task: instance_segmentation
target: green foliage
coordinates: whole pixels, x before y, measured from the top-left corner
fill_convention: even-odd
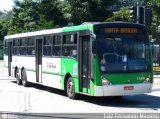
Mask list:
[[[131,16],[130,9],[127,7],[122,7],[121,9],[112,15],[113,16],[105,20],[108,22],[121,21],[127,22],[131,22],[132,20],[130,16]]]
[[[115,4],[116,2],[116,0],[66,0],[66,2],[67,6],[66,11],[69,11],[68,12],[66,16],[68,16],[71,18],[69,19],[71,24],[80,24],[84,22],[102,22],[106,20],[106,19],[112,15],[112,12],[109,10],[111,6]]]
[[[44,27],[46,28],[50,28],[57,27],[66,26],[67,24],[67,19],[64,18],[63,7],[63,2],[58,0],[41,0],[41,1],[38,5],[39,7],[38,12],[39,10],[40,19],[42,19],[46,20],[46,22],[48,21],[49,23],[46,23],[49,25],[50,24],[50,26],[52,21],[52,26]]]
[[[10,21],[10,25],[9,34],[12,34],[26,32],[39,30],[52,28],[67,25],[67,21],[63,16],[62,10],[63,6],[61,4],[62,1],[56,0],[41,0],[37,1],[33,0],[25,0],[21,1],[17,0],[15,2],[15,6],[13,9],[13,16],[11,20]]]
[[[38,13],[36,9],[38,9],[37,3],[32,0],[28,0],[20,1],[16,0],[15,3],[15,7],[13,9],[13,16],[11,20],[10,21],[10,25],[9,34],[21,33],[22,32],[32,31],[36,29],[37,28],[37,24],[36,23],[38,19]]]
[[[15,0],[15,6],[13,9],[13,16],[9,23],[10,25],[8,34],[12,34],[26,32],[53,28],[58,27],[62,27],[68,25],[76,25],[80,24],[84,22],[93,22],[97,21],[98,22],[102,22],[112,15],[112,12],[110,11],[110,7],[117,2],[116,1],[116,0],[69,0]]]
[[[9,21],[12,16],[12,11],[6,12],[4,13],[0,11],[0,40],[1,42],[4,38],[4,36],[6,36],[8,31],[9,23]]]
[[[153,25],[149,26],[152,33],[153,37],[159,40],[160,40],[160,20],[159,22],[160,16],[160,0],[144,0],[148,7],[149,6],[151,8],[152,12],[152,24]]]
[[[152,24],[149,26],[147,26],[150,30],[154,38],[158,39],[160,42],[160,20],[159,22],[160,16],[160,0],[140,0],[142,1],[138,0],[126,0],[127,2],[126,1],[127,6],[131,6],[136,5],[137,2],[139,2],[139,5],[143,6],[147,6],[147,7],[151,8],[152,14]],[[115,19],[116,15],[115,15],[110,18],[111,20],[109,21],[115,21],[112,19]],[[120,4],[121,3],[125,0],[119,0]]]

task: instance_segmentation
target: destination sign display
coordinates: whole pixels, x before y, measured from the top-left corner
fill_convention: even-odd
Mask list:
[[[105,28],[105,33],[123,33],[130,34],[134,34],[138,33],[138,29],[136,28]]]

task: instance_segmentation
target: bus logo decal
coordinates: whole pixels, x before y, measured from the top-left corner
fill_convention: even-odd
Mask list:
[[[57,66],[50,62],[47,62],[47,68],[54,68],[55,70],[56,67]]]

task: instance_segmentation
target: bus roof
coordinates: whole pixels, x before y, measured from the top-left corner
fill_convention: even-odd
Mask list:
[[[8,39],[22,38],[25,37],[37,36],[46,35],[57,33],[67,32],[74,31],[82,30],[91,29],[91,27],[94,25],[92,24],[86,24],[82,25],[69,27],[66,27],[54,29],[43,30],[39,31],[31,32],[23,33],[12,35],[5,36],[6,41]]]
[[[19,38],[26,37],[37,36],[50,34],[55,33],[60,33],[61,32],[61,28],[57,28],[59,29],[51,29],[38,31],[32,32],[22,33],[13,35],[5,36],[5,39],[10,39]]]
[[[20,38],[27,37],[36,36],[47,35],[56,33],[69,32],[74,31],[85,30],[89,29],[91,31],[93,30],[93,26],[97,26],[110,25],[123,25],[128,26],[128,25],[132,26],[136,26],[134,25],[141,27],[145,25],[134,24],[136,23],[121,22],[86,22],[81,25],[77,26],[66,27],[53,29],[51,29],[38,31],[32,32],[23,33],[12,35],[5,36],[6,41],[7,39],[11,39]]]

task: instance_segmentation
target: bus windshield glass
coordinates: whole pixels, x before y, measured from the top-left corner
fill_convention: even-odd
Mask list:
[[[144,71],[148,71],[149,69],[149,43],[147,37],[144,35],[112,35],[108,37],[105,36],[97,37],[97,41],[96,48],[98,55],[99,59],[100,67],[101,72],[129,72]]]

